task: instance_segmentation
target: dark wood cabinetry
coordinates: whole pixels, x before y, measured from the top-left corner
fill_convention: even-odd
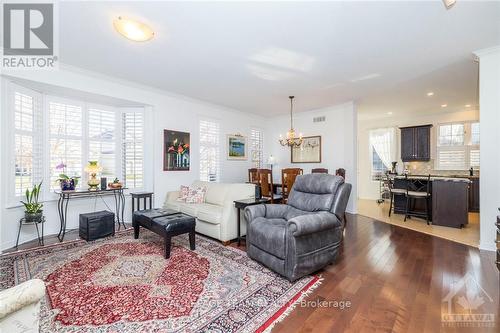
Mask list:
[[[469,211],[472,212],[479,212],[480,208],[480,199],[479,195],[480,187],[480,181],[479,177],[471,177],[470,179],[471,181],[469,189]]]
[[[433,225],[437,225],[451,227],[460,228],[468,223],[468,194],[469,196],[468,188],[469,184],[466,180],[462,181],[452,180],[443,180],[435,179],[433,182],[432,201],[433,213]]]
[[[406,127],[400,128],[401,132],[401,158],[403,162],[420,161],[429,161],[431,157],[431,129],[432,125],[424,125],[418,126]]]

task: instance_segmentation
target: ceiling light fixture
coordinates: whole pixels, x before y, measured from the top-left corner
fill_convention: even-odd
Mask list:
[[[429,97],[434,95],[434,92],[429,92],[428,91],[427,96],[429,96]]]
[[[280,137],[279,142],[282,146],[294,147],[300,147],[302,144],[303,140],[302,133],[300,133],[298,139],[295,135],[295,131],[293,127],[293,102],[294,96],[289,96],[290,102],[290,129],[286,134],[286,138],[284,138],[280,133]]]
[[[465,106],[466,108],[470,108],[472,106],[470,104],[466,104]]]
[[[449,105],[445,104],[442,104],[441,107],[443,108],[445,108]]]
[[[455,5],[456,1],[457,0],[443,0],[444,6],[445,4],[446,9],[449,9]]]
[[[130,19],[124,18],[120,16],[113,21],[114,28],[122,35],[128,39],[133,41],[142,42],[150,40],[154,37],[154,31],[150,27],[143,23]]]

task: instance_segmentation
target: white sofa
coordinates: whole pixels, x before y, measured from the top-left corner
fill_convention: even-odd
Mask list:
[[[39,316],[41,299],[45,296],[45,285],[43,281],[39,279],[32,279],[8,289],[0,291],[0,332],[39,332]]]
[[[251,184],[237,184],[196,181],[190,187],[205,187],[207,190],[204,203],[200,204],[190,204],[177,201],[180,191],[168,192],[163,207],[188,214],[197,218],[196,227],[196,231],[200,233],[219,240],[226,243],[231,240],[237,238],[237,210],[234,206],[234,200],[246,199],[255,197],[255,185]],[[245,225],[243,217],[241,234],[245,234]]]

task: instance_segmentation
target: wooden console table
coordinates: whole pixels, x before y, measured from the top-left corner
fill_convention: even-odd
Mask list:
[[[58,236],[59,241],[62,242],[64,238],[66,230],[67,214],[68,204],[71,198],[93,197],[109,195],[113,195],[115,202],[115,218],[120,231],[121,225],[126,229],[125,223],[123,218],[125,205],[125,199],[124,190],[128,188],[119,188],[115,189],[109,188],[104,190],[84,190],[56,191],[55,193],[59,195],[58,206],[58,210],[60,221],[60,230]]]

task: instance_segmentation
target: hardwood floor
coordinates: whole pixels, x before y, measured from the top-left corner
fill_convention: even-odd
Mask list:
[[[475,248],[378,221],[359,215],[349,215],[343,244],[338,258],[334,264],[319,272],[324,279],[322,284],[301,304],[283,321],[274,327],[273,332],[455,332],[499,332],[499,273],[494,264],[494,252],[479,251]],[[448,306],[443,300],[456,284],[467,276],[472,278],[467,280],[468,294],[462,287],[453,299],[452,313],[467,313],[457,302],[467,305],[467,300],[472,305],[479,305],[472,313],[493,314],[494,318],[493,327],[460,327],[456,324],[449,327],[442,326],[441,316],[447,314]],[[335,307],[335,302],[350,302],[350,307]],[[319,301],[331,302],[329,307],[320,307]],[[55,243],[54,237],[47,237],[46,244]],[[67,240],[74,239],[75,232],[70,232]],[[236,247],[236,242],[230,245]],[[30,245],[24,244],[24,249]]]
[[[379,204],[374,200],[358,199],[358,214],[365,216],[381,221],[428,234],[434,236],[450,240],[475,247],[479,247],[479,237],[480,233],[479,220],[479,213],[469,213],[469,223],[461,229],[434,225],[428,225],[424,219],[415,218],[404,221],[404,215],[392,213],[389,218],[389,203],[387,200],[383,203]]]

